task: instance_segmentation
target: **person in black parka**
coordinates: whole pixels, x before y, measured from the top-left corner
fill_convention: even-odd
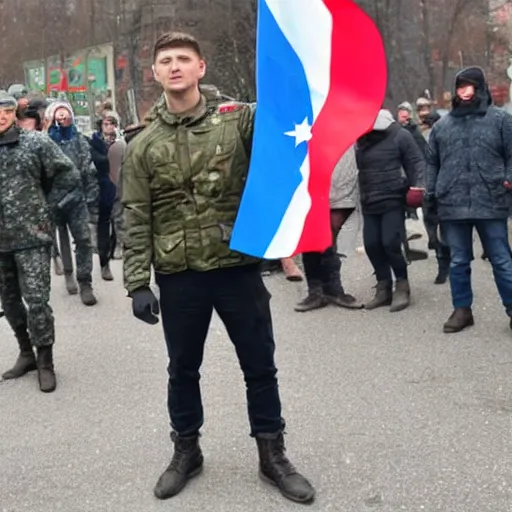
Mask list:
[[[470,67],[461,71],[456,77],[451,112],[436,123],[431,131],[427,153],[427,195],[432,213],[438,216],[441,227],[441,237],[450,248],[451,259],[450,272],[453,312],[443,328],[446,333],[458,332],[474,324],[472,311],[471,262],[473,258],[473,230],[477,230],[485,252],[489,257],[499,294],[508,316],[512,318],[512,257],[508,237],[507,222],[512,204],[512,116],[505,111],[492,105],[492,100],[483,70],[477,67]]]
[[[369,309],[391,304],[391,311],[399,311],[408,307],[410,300],[410,290],[407,269],[407,262],[404,255],[403,242],[405,235],[405,219],[406,195],[410,187],[422,182],[425,165],[424,157],[410,133],[396,122],[389,110],[380,110],[372,131],[364,135],[358,140],[356,148],[356,157],[359,174],[360,195],[364,221],[363,238],[366,252],[375,271],[377,282],[377,289],[375,298],[364,306]],[[392,293],[392,272],[396,279],[395,293]]]

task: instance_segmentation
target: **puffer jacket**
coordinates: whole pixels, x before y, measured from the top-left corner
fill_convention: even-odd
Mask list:
[[[422,183],[425,166],[425,158],[411,134],[397,123],[389,111],[381,110],[374,125],[373,130],[359,139],[356,148],[356,159],[359,171],[359,181],[362,211],[366,214],[382,214],[390,209],[399,208],[405,208],[405,200],[408,189],[412,186],[417,186]]]
[[[435,200],[439,221],[448,221],[486,219],[504,219],[508,217],[512,204],[512,193],[504,186],[505,182],[512,182],[512,116],[505,111],[492,105],[492,101],[483,71],[473,67],[461,71],[456,78],[456,82],[468,75],[476,83],[476,99],[469,104],[461,104],[454,95],[453,110],[436,123],[431,131],[427,153],[427,194]]]

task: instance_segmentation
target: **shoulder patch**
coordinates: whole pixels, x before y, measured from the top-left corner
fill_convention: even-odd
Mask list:
[[[229,113],[235,112],[242,109],[243,104],[239,103],[226,103],[218,106],[217,111],[220,114]]]

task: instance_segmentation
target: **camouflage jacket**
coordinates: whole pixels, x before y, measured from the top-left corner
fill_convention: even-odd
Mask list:
[[[93,215],[97,215],[99,206],[99,189],[98,180],[96,174],[96,169],[91,160],[91,156],[89,144],[87,140],[82,134],[78,133],[76,136],[69,140],[64,140],[57,143],[59,147],[65,155],[69,157],[81,175],[81,188],[87,204],[89,212]]]
[[[27,132],[14,127],[0,137],[0,252],[8,252],[36,247],[53,243],[52,210],[58,200],[62,196],[70,183],[80,184],[80,177],[73,163],[62,152],[52,140],[44,134],[34,131]]]
[[[122,173],[125,236],[124,243],[124,273],[126,289],[131,292],[150,283],[151,264],[158,273],[170,274],[190,269],[198,271],[256,263],[257,259],[229,250],[230,238],[248,171],[253,131],[254,110],[247,104],[232,102],[228,103],[202,96],[199,105],[192,111],[180,116],[171,114],[162,98],[155,106],[150,124],[129,143]]]

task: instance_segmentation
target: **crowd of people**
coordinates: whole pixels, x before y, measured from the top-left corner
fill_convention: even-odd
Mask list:
[[[79,294],[84,306],[94,306],[97,302],[92,285],[93,252],[99,252],[102,279],[109,281],[113,279],[109,264],[118,249],[122,212],[116,186],[120,168],[114,157],[114,146],[124,143],[118,134],[119,119],[115,112],[106,110],[98,120],[98,130],[88,139],[77,128],[72,107],[68,102],[60,100],[50,101],[21,91],[14,96],[4,92],[0,96],[0,145],[2,149],[1,174],[3,186],[0,192],[1,217],[0,222],[0,295],[4,315],[11,326],[19,343],[20,353],[15,365],[2,375],[4,379],[17,378],[34,369],[38,370],[41,391],[50,392],[56,388],[52,348],[54,340],[53,315],[49,305],[50,275],[46,262],[53,258],[56,273],[64,276],[68,294]],[[30,272],[19,259],[22,254],[24,263],[31,268]]]
[[[135,317],[153,326],[162,320],[169,360],[168,408],[174,452],[169,466],[159,478],[153,493],[162,500],[180,493],[189,479],[203,470],[203,456],[199,442],[203,413],[199,383],[204,346],[213,311],[219,314],[236,349],[246,383],[250,434],[256,440],[261,478],[273,484],[289,499],[303,504],[313,501],[316,489],[292,464],[285,453],[284,429],[275,363],[270,297],[262,279],[261,260],[230,250],[229,243],[249,166],[256,105],[228,100],[214,88],[199,86],[207,69],[199,43],[187,34],[162,34],[153,48],[153,74],[164,91],[141,125],[127,128],[121,137],[118,115],[105,109],[91,138],[78,131],[70,103],[0,95],[0,296],[5,316],[19,342],[20,354],[13,368],[2,376],[11,380],[37,369],[41,392],[53,392],[57,384],[53,363],[54,319],[50,305],[51,259],[58,274],[64,274],[69,294],[79,293],[84,305],[96,305],[91,276],[93,251],[98,252],[103,280],[112,280],[109,263],[117,250],[122,250],[125,285]],[[396,118],[389,110],[381,109],[372,128],[345,153],[334,170],[330,194],[332,246],[323,253],[302,254],[308,294],[295,308],[303,313],[332,303],[349,309],[388,307],[392,313],[404,310],[410,305],[409,263],[425,256],[409,247],[405,219],[422,207],[431,249],[435,250],[439,265],[435,283],[450,281],[454,310],[442,329],[449,334],[473,325],[471,278],[473,228],[477,230],[490,263],[506,313],[512,318],[512,255],[508,240],[507,221],[512,203],[512,116],[493,105],[484,74],[480,68],[465,68],[456,77],[451,111],[441,117],[427,98],[398,106]],[[363,214],[363,246],[376,275],[375,296],[365,305],[344,290],[336,240],[347,220],[359,210]],[[278,261],[290,280],[301,280],[303,274],[292,259]],[[158,300],[149,286],[153,272],[160,292]],[[75,272],[69,232],[75,244]]]

